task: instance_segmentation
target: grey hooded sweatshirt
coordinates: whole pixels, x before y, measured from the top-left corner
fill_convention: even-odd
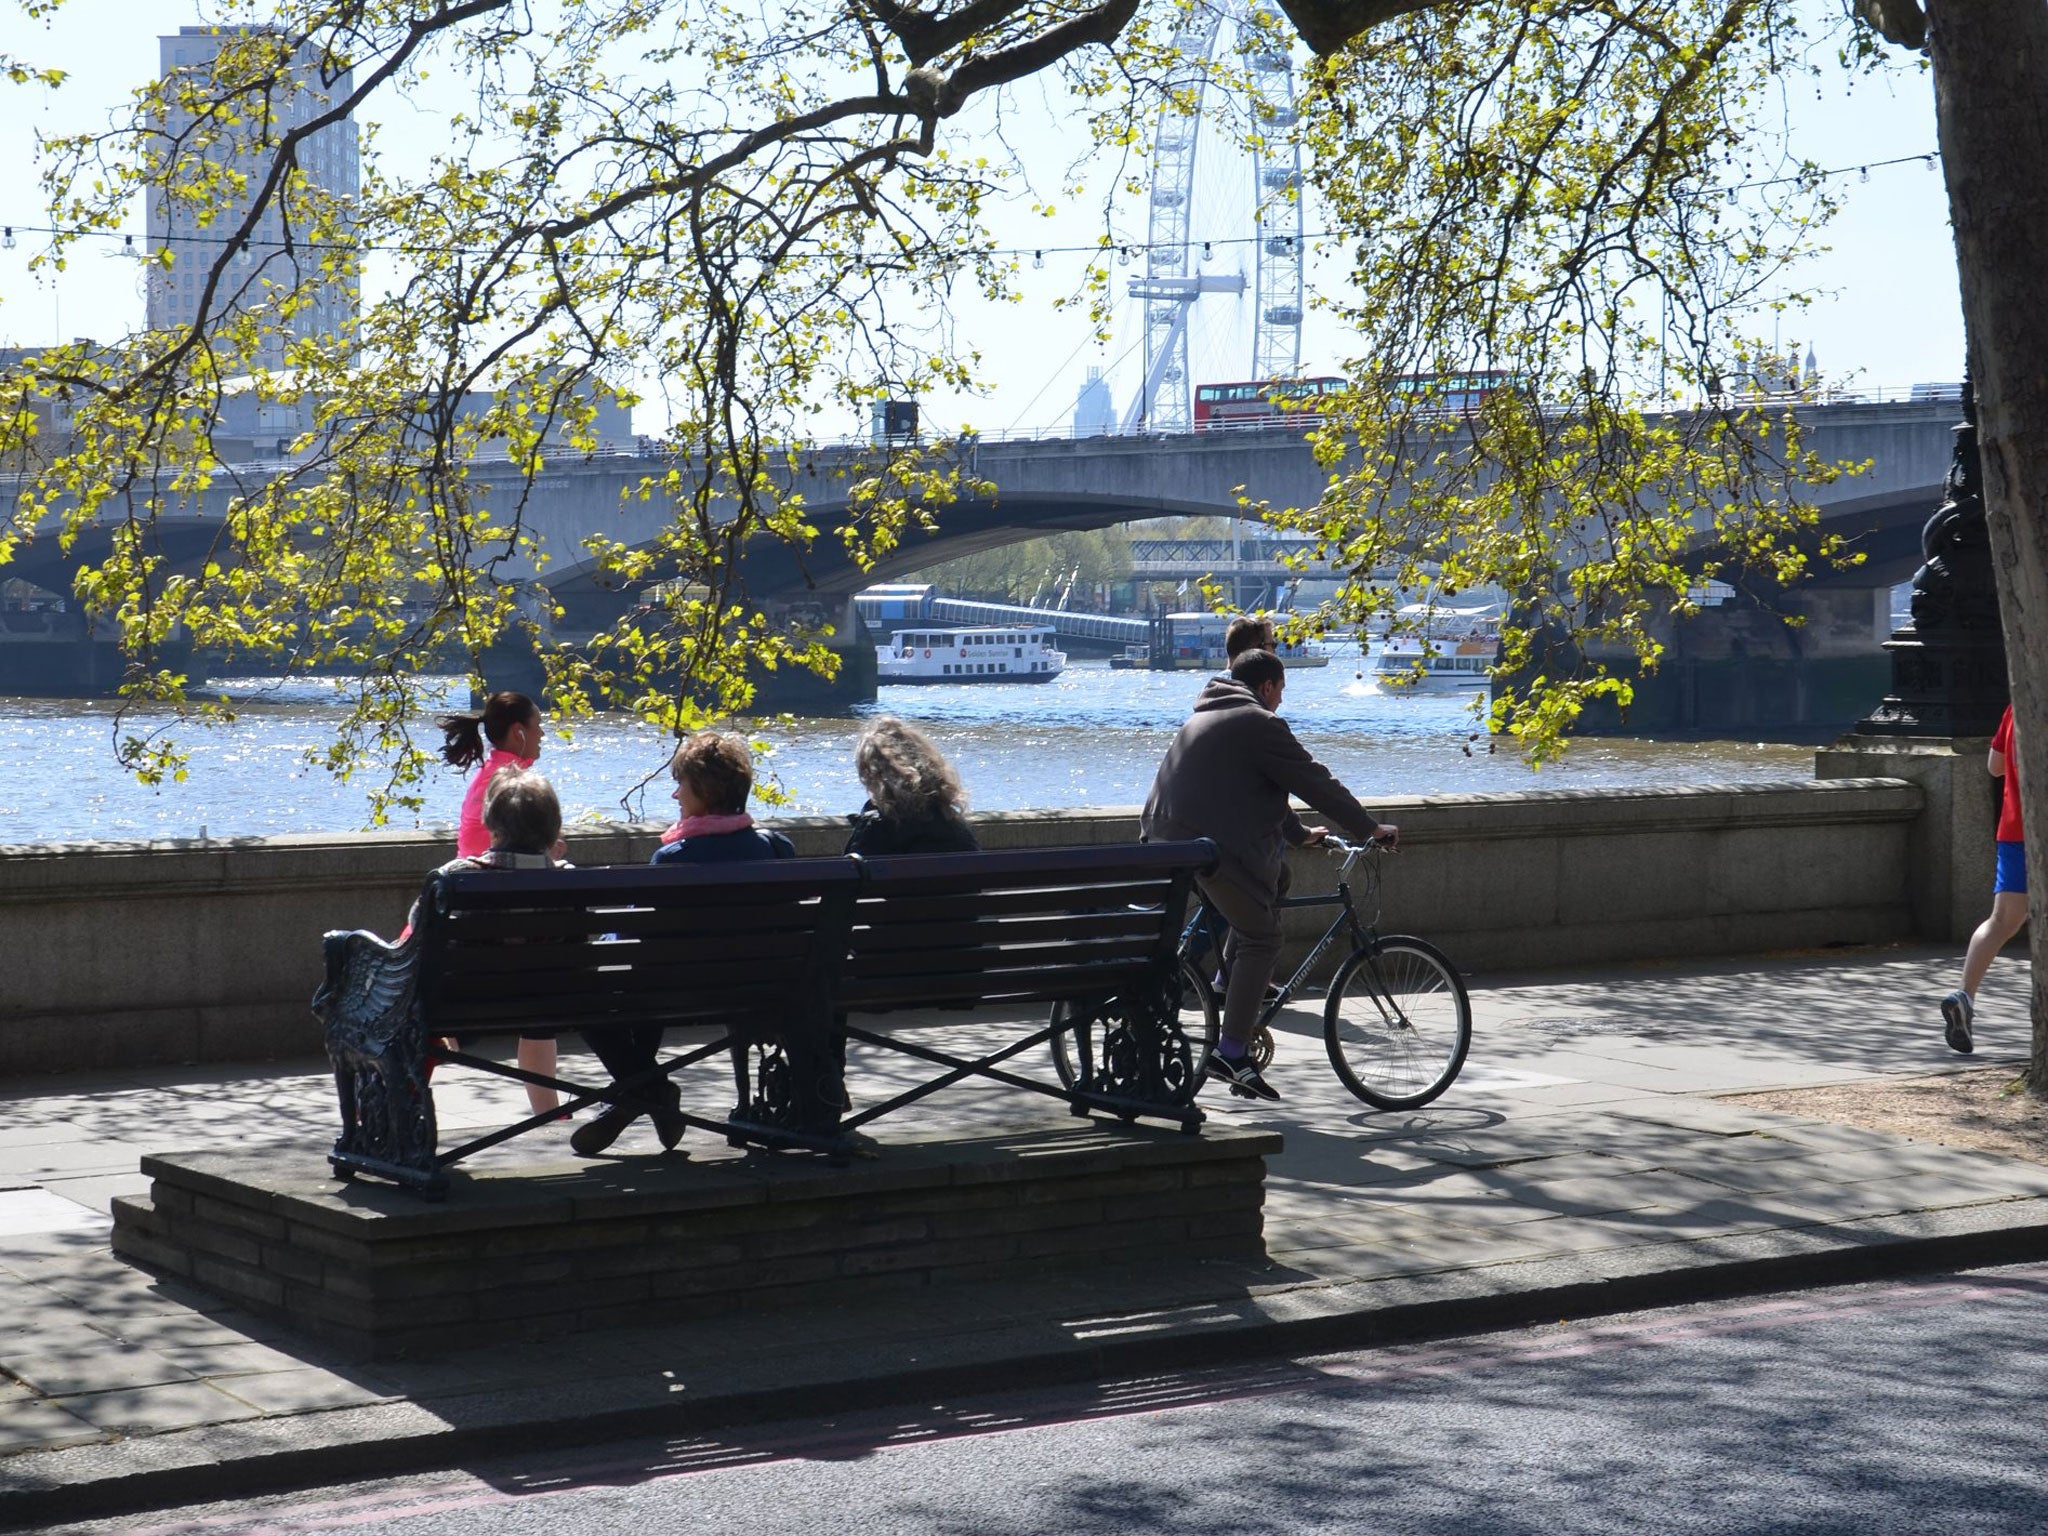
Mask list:
[[[1306,829],[1288,806],[1292,794],[1332,820],[1347,836],[1362,840],[1372,836],[1379,823],[1298,741],[1282,717],[1266,709],[1248,687],[1222,677],[1209,681],[1163,759],[1143,813],[1142,832],[1148,842],[1209,837],[1218,844],[1221,859],[1218,873],[1265,901],[1277,899],[1285,845],[1303,841]]]

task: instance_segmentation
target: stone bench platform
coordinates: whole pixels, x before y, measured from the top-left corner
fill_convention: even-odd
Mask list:
[[[484,1166],[453,1174],[450,1201],[429,1207],[398,1187],[333,1180],[318,1154],[300,1145],[150,1156],[141,1161],[152,1193],[114,1201],[114,1251],[361,1357],[388,1359],[720,1312],[841,1304],[860,1295],[1110,1262],[1176,1262],[1261,1256],[1264,1161],[1283,1147],[1278,1133],[1216,1128],[1205,1135],[1070,1123],[1014,1133],[890,1143],[879,1160],[836,1169],[808,1158],[753,1153]]]

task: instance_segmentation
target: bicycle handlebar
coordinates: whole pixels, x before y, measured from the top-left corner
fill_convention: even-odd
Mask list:
[[[1370,850],[1375,851],[1388,851],[1396,845],[1388,839],[1374,838],[1362,844],[1355,844],[1330,834],[1325,837],[1321,845],[1328,852],[1347,857]]]

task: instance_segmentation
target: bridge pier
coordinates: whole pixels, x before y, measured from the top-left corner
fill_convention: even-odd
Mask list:
[[[1589,707],[1574,729],[1584,736],[1735,737],[1829,740],[1853,724],[1885,690],[1890,670],[1882,644],[1889,632],[1889,589],[1827,587],[1776,593],[1770,607],[1737,599],[1664,624],[1658,636],[1667,649],[1656,671],[1648,672],[1618,655],[1600,658],[1634,685],[1635,697],[1625,711],[1605,699]]]
[[[828,681],[803,668],[788,668],[752,675],[756,691],[751,711],[754,716],[786,713],[816,717],[850,714],[855,706],[878,701],[878,667],[874,645],[856,642],[844,648],[833,647],[841,662],[836,677]]]
[[[116,641],[91,633],[84,615],[73,612],[8,612],[0,626],[0,694],[32,697],[99,698],[116,696],[127,674],[128,661]],[[204,681],[203,670],[188,645],[174,644],[160,652],[160,665],[186,673],[192,685]]]

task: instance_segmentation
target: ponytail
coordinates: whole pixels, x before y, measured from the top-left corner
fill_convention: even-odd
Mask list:
[[[441,716],[436,722],[444,734],[444,742],[439,754],[447,764],[458,769],[465,770],[481,762],[485,755],[482,715],[464,715]]]
[[[487,747],[502,746],[510,727],[539,719],[539,711],[532,699],[522,693],[501,692],[492,695],[479,714],[453,714],[440,717],[436,722],[445,738],[439,753],[446,763],[458,769],[466,769],[482,762],[487,754]]]

